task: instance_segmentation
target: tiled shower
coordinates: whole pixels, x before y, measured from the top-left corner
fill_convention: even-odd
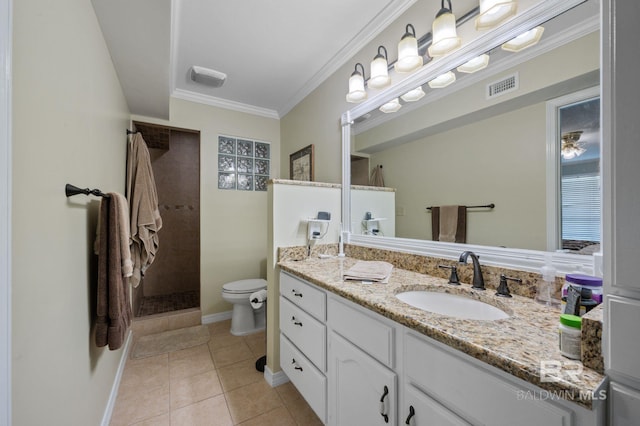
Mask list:
[[[148,146],[158,194],[159,211],[163,222],[162,228],[159,232],[159,251],[153,263],[146,272],[142,283],[134,292],[134,312],[137,317],[199,307],[200,301],[200,133],[196,132],[143,123],[135,122],[136,130],[141,132]]]

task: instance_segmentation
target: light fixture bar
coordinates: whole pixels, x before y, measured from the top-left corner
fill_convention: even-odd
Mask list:
[[[425,56],[427,52],[428,48],[432,41],[432,33],[429,31],[422,36],[417,40],[418,44],[418,53],[423,57],[425,61],[429,61],[431,58]],[[456,20],[456,28],[464,24],[478,15],[479,15],[479,6],[476,6]],[[397,60],[388,63],[388,69],[389,71],[393,69]]]

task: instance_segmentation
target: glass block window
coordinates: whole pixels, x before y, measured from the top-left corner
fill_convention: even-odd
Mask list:
[[[218,136],[218,188],[223,189],[249,191],[266,191],[268,181],[270,177],[270,143],[226,136]]]

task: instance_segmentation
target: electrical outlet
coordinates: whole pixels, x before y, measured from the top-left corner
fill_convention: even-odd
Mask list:
[[[402,206],[397,206],[396,209],[396,216],[404,216],[405,214],[405,208]]]

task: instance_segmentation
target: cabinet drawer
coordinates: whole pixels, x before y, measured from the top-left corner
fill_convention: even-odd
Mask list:
[[[518,384],[491,371],[491,367],[484,368],[474,365],[472,359],[465,360],[452,349],[446,350],[410,332],[404,338],[405,345],[404,349],[405,375],[408,383],[416,386],[435,398],[450,410],[474,424],[500,425],[513,426],[513,419],[518,419],[518,424],[523,426],[532,425],[550,425],[564,426],[571,425],[572,412],[549,402],[529,397],[532,393],[531,389],[539,389],[532,385]]]
[[[382,322],[376,314],[361,311],[354,307],[349,306],[341,301],[332,297],[328,300],[328,323],[332,329],[373,357],[387,366],[393,368],[394,364],[394,347],[395,349],[394,336],[395,328],[390,324]]]
[[[470,424],[462,419],[446,408],[422,392],[411,385],[407,385],[405,391],[405,399],[400,412],[402,424],[407,424],[413,426],[425,426],[429,425],[448,426],[470,426]]]
[[[304,353],[320,370],[326,371],[326,326],[315,319],[285,298],[280,296],[280,329],[298,349]]]
[[[301,308],[321,321],[324,322],[326,318],[326,295],[324,291],[315,288],[299,279],[281,271],[280,276],[280,293],[293,303]]]
[[[280,359],[281,367],[287,376],[321,420],[326,424],[326,377],[318,370],[313,365],[285,336],[281,334],[280,339]]]

